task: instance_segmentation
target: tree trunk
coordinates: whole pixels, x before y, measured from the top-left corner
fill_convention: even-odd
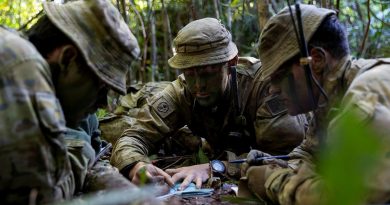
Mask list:
[[[119,0],[116,0],[116,6],[118,10],[119,12],[120,10],[120,4]]]
[[[126,23],[127,25],[129,22],[127,12],[126,4],[125,0],[121,0],[121,4],[122,10],[121,8],[122,12],[121,11],[122,15],[122,16],[124,20]]]
[[[368,46],[364,46],[366,45],[366,43],[370,39],[366,38],[368,37],[369,30],[371,23],[370,6],[370,0],[367,0],[366,6],[367,8],[367,14],[368,22],[367,22],[365,30],[363,39],[360,50],[359,55],[360,53],[359,57],[364,57],[366,53]]]
[[[170,25],[170,22],[167,10],[165,6],[164,0],[161,0],[162,6],[162,16],[164,28],[164,66],[166,70],[165,71],[165,80],[171,81],[170,80],[170,68],[168,64],[168,60],[172,55],[172,37]]]
[[[268,1],[266,0],[257,0],[257,4],[258,16],[259,28],[261,31],[264,27],[266,23],[270,17],[270,14],[268,8]]]
[[[197,2],[199,0],[192,0],[191,3],[191,7],[190,5],[191,11],[190,21],[192,21],[198,19],[198,17],[197,13],[198,9]]]
[[[144,24],[144,22],[140,14],[134,5],[133,0],[129,0],[129,3],[132,9],[136,15],[141,25],[142,35],[144,42],[142,58],[142,64],[139,71],[138,72],[138,81],[142,82],[140,83],[145,83],[146,81],[145,77],[145,73],[147,54],[147,44],[148,40],[146,34],[146,30]]]
[[[214,6],[215,18],[220,19],[219,10],[219,8],[217,0],[213,0],[213,1]]]
[[[231,4],[231,0],[228,0],[227,3],[228,6],[227,7],[226,16],[227,14],[227,26],[228,30],[230,30],[231,32],[232,26],[232,19]]]
[[[152,2],[152,0],[148,0],[148,6],[150,13],[150,22],[151,40],[151,80],[153,82],[155,81],[157,65],[157,51],[156,40],[155,21],[155,17]]]

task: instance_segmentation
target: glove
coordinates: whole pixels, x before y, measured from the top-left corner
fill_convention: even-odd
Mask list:
[[[284,168],[288,167],[288,163],[286,161],[279,159],[270,159],[258,160],[258,158],[265,157],[271,157],[271,155],[267,153],[257,150],[252,150],[248,153],[246,162],[250,165],[265,165],[274,164],[279,165],[279,166]]]
[[[264,160],[259,161],[258,159],[257,161],[257,158],[264,157],[268,157],[272,156],[264,152],[257,150],[252,150],[248,153],[246,162],[250,165],[258,165],[259,163],[261,164]]]
[[[264,160],[262,160],[259,164],[259,160],[257,160],[255,159],[261,157],[265,157],[272,156],[268,154],[258,150],[251,150],[247,155],[247,157],[246,162],[242,163],[240,167],[241,173],[241,177],[245,177],[248,169],[253,165],[257,165],[262,164]]]

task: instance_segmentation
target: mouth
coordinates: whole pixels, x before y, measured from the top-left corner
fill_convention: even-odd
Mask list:
[[[202,92],[197,92],[199,93],[195,93],[195,96],[198,98],[206,98],[210,96],[208,93]]]

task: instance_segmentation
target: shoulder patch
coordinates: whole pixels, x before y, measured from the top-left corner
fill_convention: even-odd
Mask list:
[[[159,98],[152,103],[152,106],[156,112],[160,115],[160,117],[164,118],[171,114],[174,110],[172,105],[164,96],[160,96]]]

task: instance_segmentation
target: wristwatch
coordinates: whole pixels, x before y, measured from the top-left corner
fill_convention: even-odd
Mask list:
[[[218,177],[222,177],[226,171],[226,167],[224,163],[222,161],[218,160],[213,160],[211,161],[210,162],[210,168],[212,173],[210,173],[214,176]]]

